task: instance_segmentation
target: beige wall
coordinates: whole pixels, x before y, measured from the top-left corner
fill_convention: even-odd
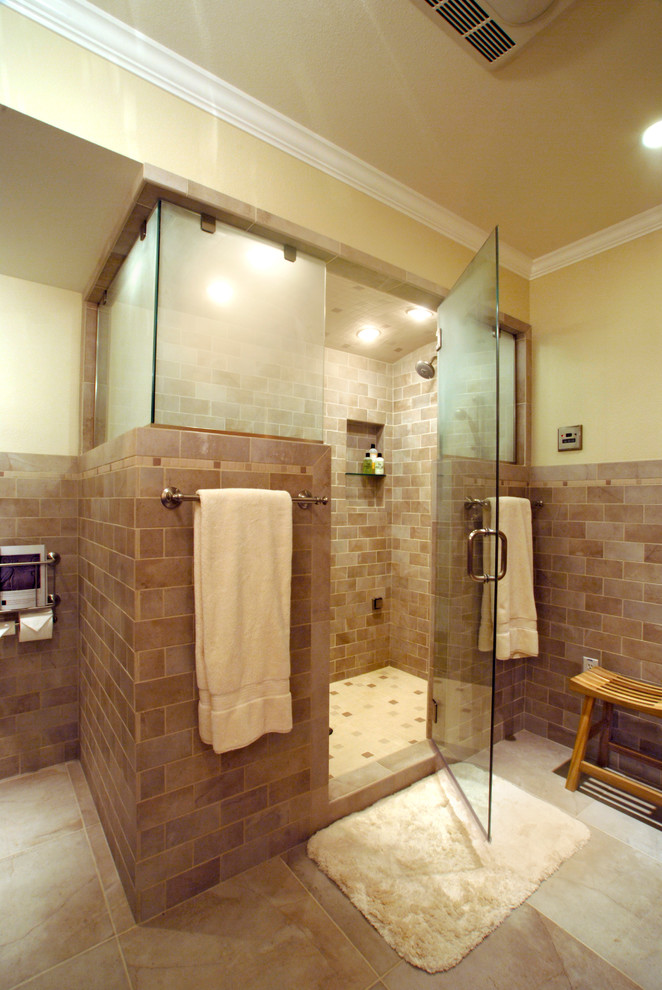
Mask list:
[[[0,275],[0,344],[2,355],[0,366],[0,415],[4,450],[19,453],[74,455],[78,453],[81,316],[82,297],[77,293]]]
[[[660,424],[662,420],[662,390],[659,383],[662,365],[662,231],[658,231],[531,282],[531,315],[533,331],[533,465],[570,465],[655,459],[662,455]],[[583,451],[557,453],[557,430],[559,426],[580,424],[584,425]]]

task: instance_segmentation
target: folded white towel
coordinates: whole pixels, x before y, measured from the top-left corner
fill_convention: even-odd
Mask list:
[[[533,589],[533,556],[531,522],[531,505],[528,499],[505,496],[499,496],[499,528],[507,538],[507,567],[505,577],[498,582],[496,642],[496,658],[500,660],[514,659],[538,655],[537,619]],[[478,648],[483,651],[492,651],[494,598],[495,581],[484,584]],[[487,528],[496,518],[495,499],[491,498],[485,511],[484,524]],[[489,573],[494,573],[495,539],[489,538]]]
[[[199,690],[199,727],[201,739],[220,753],[244,747],[268,732],[289,732],[293,726],[290,687],[290,611],[292,535],[292,501],[288,492],[247,489],[199,490],[200,503],[194,505],[194,575],[197,682]]]

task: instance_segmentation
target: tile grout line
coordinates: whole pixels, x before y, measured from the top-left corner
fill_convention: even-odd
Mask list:
[[[89,952],[101,946],[106,945],[117,940],[117,936],[113,934],[107,938],[72,955],[28,977],[24,980],[7,988],[7,990],[17,990],[28,985],[34,980],[54,971],[66,964],[85,955]],[[128,982],[127,987],[133,990],[132,984]]]
[[[391,972],[394,967],[392,967],[380,975],[375,968],[369,961],[360,949],[316,897],[313,892],[308,889],[285,860],[282,853],[279,857],[288,871],[306,894],[313,899],[313,900],[334,926],[361,957],[369,968],[376,975],[376,983],[380,982],[384,976]],[[370,988],[375,986],[375,981],[371,982],[362,990],[370,990]]]
[[[84,818],[74,783],[70,774],[67,761],[63,764],[58,764],[54,766],[64,766],[73,798],[73,804],[78,813],[80,823],[79,827],[69,829],[65,832],[57,835],[49,835],[28,847],[22,848],[8,855],[0,858],[0,863],[26,854],[51,842],[58,841],[67,836],[83,833],[89,845]],[[33,974],[18,983],[11,986],[8,990],[15,990],[30,983],[34,979],[54,970],[64,963],[84,954],[91,949],[114,939],[113,935],[66,958],[45,969]],[[7,778],[7,780],[19,779],[28,775],[19,774],[14,778]],[[95,857],[90,849],[95,869],[98,877]],[[103,894],[103,886],[100,884]],[[39,770],[32,773],[39,773]]]
[[[82,813],[80,816],[80,827],[68,829],[62,833],[56,834],[48,834],[41,839],[32,843],[30,846],[26,846],[4,855],[0,855],[0,863],[29,852],[50,842],[60,839],[66,835],[72,835],[85,829]],[[13,776],[0,781],[0,787],[5,784],[15,781],[24,779],[31,774],[43,772],[41,771],[51,769],[53,767],[46,767],[39,770]],[[80,807],[77,801],[74,789],[74,797],[80,813]],[[54,766],[66,766],[66,763],[62,764],[55,764]],[[67,770],[67,776],[71,783],[71,780]]]
[[[609,837],[611,839],[618,842],[631,851],[646,857],[658,865],[662,864],[662,851],[659,856],[653,854],[644,849],[625,841],[619,837],[592,822],[585,821],[582,816],[585,812],[589,811],[591,806],[587,806],[574,816],[579,821],[586,825],[590,830],[594,829]],[[636,822],[645,828],[653,828],[648,823],[635,819]],[[592,798],[595,804],[599,805],[601,803]],[[612,809],[621,814],[626,814],[616,809]]]
[[[634,978],[593,948],[585,943],[577,936],[570,932],[556,921],[545,914],[541,909],[529,904],[528,906],[538,914],[539,916],[558,928],[574,941],[581,945],[586,950],[601,960],[605,965],[614,970],[640,990],[645,990],[645,988],[635,981]],[[523,903],[528,903],[528,899]]]
[[[66,765],[68,774],[74,793],[74,797],[79,810],[85,836],[90,852],[108,916],[113,932],[112,939],[115,943],[127,981],[127,987],[132,990],[133,986],[124,954],[121,945],[114,915],[109,902],[97,859],[90,837],[76,789],[69,768],[69,761]],[[112,940],[110,938],[89,947],[86,951]],[[101,830],[105,841],[105,834],[101,825]]]

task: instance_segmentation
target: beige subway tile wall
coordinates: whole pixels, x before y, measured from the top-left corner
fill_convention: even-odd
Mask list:
[[[434,472],[437,450],[437,379],[423,380],[415,371],[415,364],[420,359],[429,360],[433,345],[428,345],[404,357],[393,365],[392,537],[392,596],[391,661],[396,667],[419,676],[428,677],[432,634],[432,529],[434,489]]]
[[[583,656],[594,658],[607,669],[659,684],[662,679],[662,461],[533,468],[531,474],[530,497],[544,499],[544,506],[534,517],[534,565],[541,648],[539,658],[528,661],[525,726],[538,734],[571,746],[574,739],[581,698],[567,689],[567,678],[581,671]],[[660,723],[616,709],[616,739],[644,753],[661,756]],[[617,753],[614,765],[661,785],[660,770]]]
[[[57,592],[61,598],[51,640],[20,643],[18,635],[3,636],[0,642],[0,777],[8,777],[74,758],[78,751],[78,635],[77,554],[78,484],[76,474],[77,458],[32,454],[2,453],[0,457],[0,545],[44,545],[46,552],[58,552],[61,558],[56,570]],[[48,578],[51,589],[54,575],[50,573]],[[43,568],[42,574],[55,570]],[[13,614],[2,618],[15,619]]]
[[[391,664],[410,673],[428,676],[431,633],[431,534],[433,465],[436,455],[436,381],[423,381],[413,370],[417,359],[429,356],[429,345],[392,364],[328,348],[325,353],[325,439],[332,451],[332,612],[331,681],[341,680]],[[373,442],[385,458],[385,477],[363,476],[360,469],[366,452]],[[373,609],[373,598],[382,598],[381,608]]]
[[[391,365],[327,347],[325,351],[325,442],[331,447],[332,499],[331,559],[331,622],[330,675],[332,682],[374,670],[389,663],[391,600],[391,462],[392,436]],[[365,451],[378,442],[386,460],[385,476],[381,478],[361,476]],[[373,611],[372,598],[382,597],[382,609]]]

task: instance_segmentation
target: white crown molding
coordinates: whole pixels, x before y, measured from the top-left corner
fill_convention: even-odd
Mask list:
[[[478,250],[488,233],[267,106],[83,0],[0,0],[2,4],[145,80],[343,182],[472,250]],[[504,266],[525,277],[530,275],[532,260],[504,243],[501,248],[501,261]]]
[[[534,260],[531,266],[530,279],[537,278],[595,255],[662,228],[662,205],[661,205],[627,219]]]
[[[532,259],[528,256],[504,242],[500,239],[499,244],[499,259],[502,266],[527,279],[531,278]],[[487,237],[484,233],[483,240]]]

